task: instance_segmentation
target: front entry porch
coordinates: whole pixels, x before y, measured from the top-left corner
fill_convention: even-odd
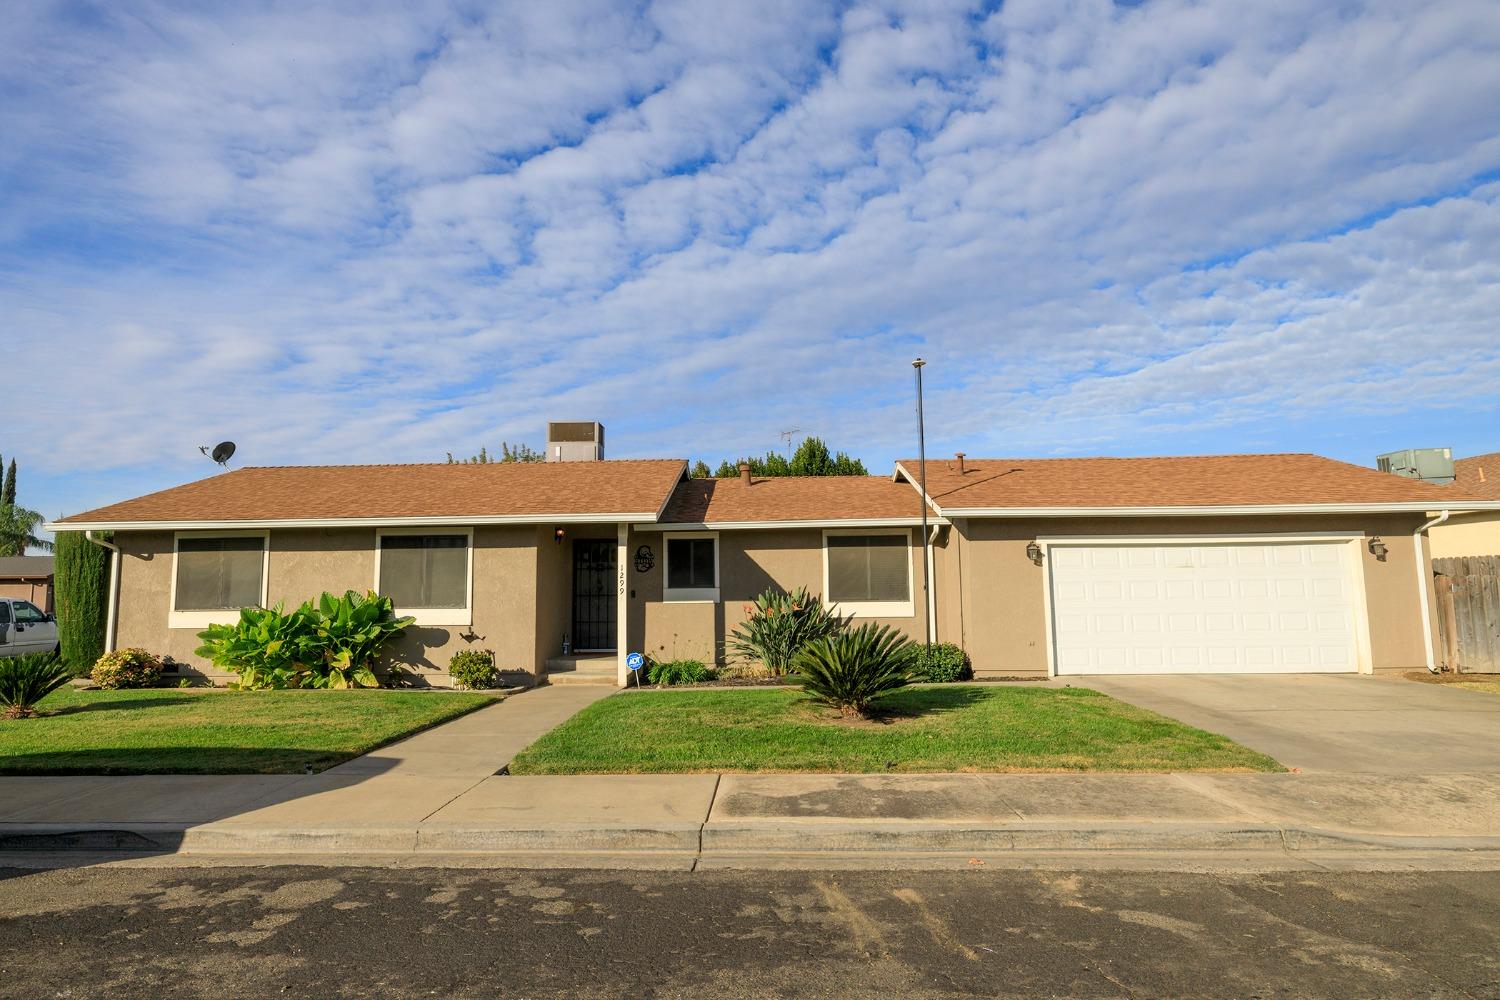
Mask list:
[[[617,686],[618,656],[613,652],[601,653],[589,653],[552,657],[546,660],[546,683],[567,685],[586,684]]]

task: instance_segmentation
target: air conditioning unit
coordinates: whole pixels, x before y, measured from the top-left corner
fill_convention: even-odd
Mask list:
[[[549,422],[546,458],[547,462],[576,461],[601,461],[604,457],[604,428],[598,421],[584,422]]]
[[[1407,449],[1377,456],[1377,467],[1380,471],[1404,477],[1442,485],[1451,484],[1455,478],[1455,471],[1451,448],[1426,448],[1422,449]]]

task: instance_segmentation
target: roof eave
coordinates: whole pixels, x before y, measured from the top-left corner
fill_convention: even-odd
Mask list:
[[[638,530],[683,531],[710,531],[801,528],[920,527],[923,521],[918,517],[900,518],[861,518],[782,520],[681,522],[661,522],[636,524]],[[947,525],[949,521],[936,517],[928,517],[928,525]]]
[[[948,518],[1095,517],[1219,516],[1236,515],[1281,515],[1335,513],[1419,513],[1448,510],[1456,514],[1500,509],[1500,502],[1466,502],[1458,504],[1418,501],[1387,503],[1192,505],[1113,507],[948,508],[941,512]]]
[[[658,514],[648,511],[617,513],[548,513],[517,515],[465,515],[402,517],[182,520],[108,521],[62,521],[45,523],[42,528],[49,531],[204,530],[258,528],[393,527],[519,525],[565,523],[617,523],[652,522]]]

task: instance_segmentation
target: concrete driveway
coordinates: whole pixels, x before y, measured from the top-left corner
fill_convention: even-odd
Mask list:
[[[1203,729],[1224,735],[1301,770],[1389,773],[1500,772],[1500,696],[1387,677],[1348,675],[1187,675],[1066,678],[1067,683],[1091,688]]]

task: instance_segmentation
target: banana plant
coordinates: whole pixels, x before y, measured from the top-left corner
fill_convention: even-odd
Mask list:
[[[235,624],[213,625],[197,635],[203,643],[195,653],[238,675],[241,689],[302,687],[327,688],[376,687],[379,683],[372,666],[383,645],[401,634],[415,619],[395,617],[391,600],[371,592],[362,595],[352,590],[339,597],[325,592],[316,603],[306,602],[289,613],[279,604],[272,609],[242,608]]]

